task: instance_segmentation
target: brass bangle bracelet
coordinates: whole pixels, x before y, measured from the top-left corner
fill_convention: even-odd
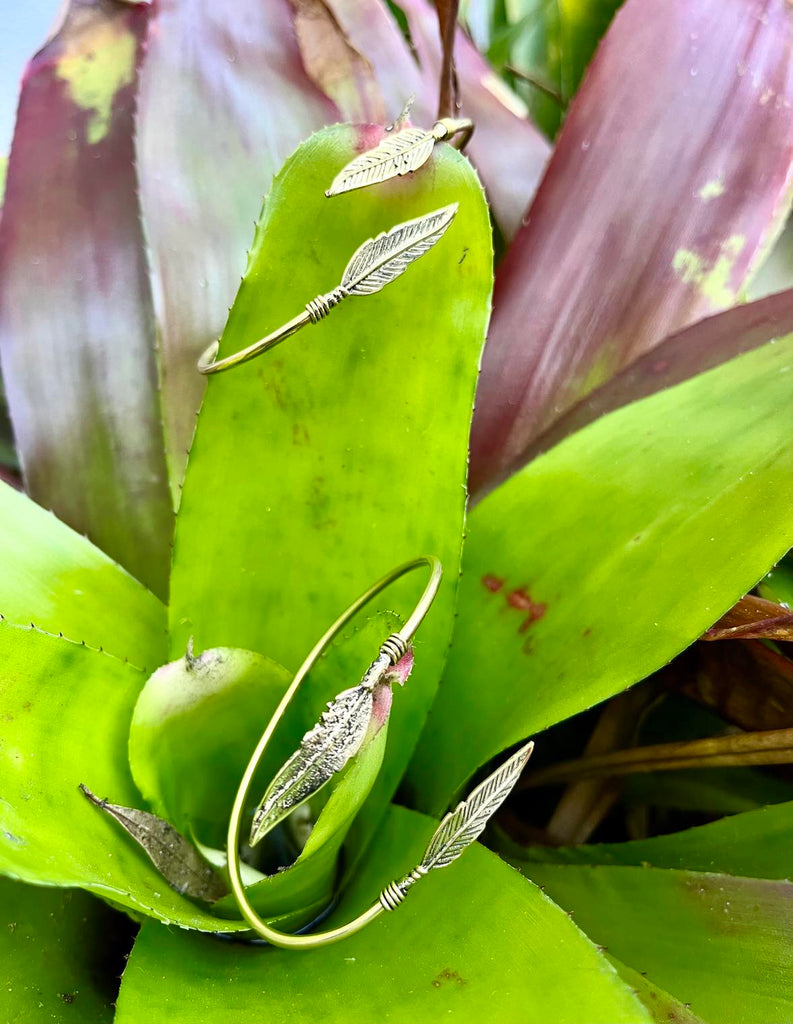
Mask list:
[[[457,212],[458,204],[454,203],[420,217],[401,223],[362,244],[349,260],[339,285],[330,292],[320,295],[308,302],[302,312],[277,330],[230,356],[217,360],[219,341],[212,342],[198,360],[197,369],[203,375],[214,374],[241,364],[274,347],[309,323],[318,323],[339,303],[351,296],[372,294],[379,291],[407,270],[409,266],[437,243],[451,224]]]
[[[238,789],[230,818],[227,842],[228,868],[231,887],[242,915],[254,931],[274,945],[283,947],[308,949],[334,942],[356,932],[387,908],[380,901],[352,922],[329,931],[305,935],[296,935],[280,932],[261,919],[248,901],[242,880],[239,847],[242,817],[255,772],[286,709],[306,676],[332,641],[349,621],[368,603],[389,585],[408,573],[426,566],[430,569],[430,578],[415,608],[404,625],[381,645],[380,654],[394,664],[403,656],[410,641],[432,605],[442,579],[442,565],[435,556],[424,556],[399,566],[377,581],[340,616],[319,640],[300,667],[267,726],[249,762]]]

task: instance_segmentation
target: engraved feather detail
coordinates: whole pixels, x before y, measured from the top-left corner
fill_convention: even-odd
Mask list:
[[[295,808],[308,799],[328,782],[360,749],[368,727],[373,707],[373,691],[369,686],[359,685],[341,693],[328,704],[318,723],[305,734],[298,749],[286,762],[270,784],[253,818],[250,840],[251,847],[257,843]]]
[[[253,817],[250,840],[252,847],[296,808],[316,793],[357,754],[365,741],[370,724],[376,729],[388,715],[391,684],[396,681],[403,684],[413,665],[411,650],[395,667],[387,654],[381,651],[363,675],[360,684],[339,694],[328,704],[318,723],[303,736],[299,748],[284,764],[268,787]],[[383,697],[387,695],[388,700],[384,705]]]
[[[336,176],[325,195],[329,197],[380,182],[415,171],[424,164],[431,154],[438,137],[432,129],[428,131],[417,127],[409,127],[385,138],[380,144],[350,161]]]
[[[473,790],[466,800],[462,801],[455,810],[444,817],[429,843],[417,872],[423,875],[433,869],[447,866],[459,857],[479,836],[492,816],[513,789],[533,750],[534,742],[529,742],[521,748],[498,769]]]
[[[340,287],[349,295],[365,295],[375,293],[402,274],[412,263],[435,245],[447,230],[457,212],[459,204],[455,203],[418,218],[404,222],[363,243],[353,255],[345,270]]]

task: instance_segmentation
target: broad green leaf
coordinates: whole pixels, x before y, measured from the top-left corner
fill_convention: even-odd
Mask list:
[[[452,203],[460,203],[456,218],[437,245],[376,295],[348,298],[321,323],[309,326],[263,357],[210,379],[185,482],[174,555],[171,615],[174,654],[179,655],[192,634],[198,649],[232,645],[264,653],[294,671],[324,631],[355,598],[392,567],[427,552],[439,556],[446,570],[440,593],[417,637],[415,672],[394,701],[387,754],[375,797],[375,814],[401,777],[438,682],[452,625],[464,514],[467,438],[476,371],[489,311],[491,244],[487,211],[478,181],[464,157],[444,144],[414,176],[327,200],[324,190],[358,147],[378,142],[379,132],[340,126],[316,134],[287,162],[266,202],[247,271],[222,341],[221,357],[249,344],[295,315],[309,298],[336,286],[356,247],[379,232]],[[371,607],[394,610],[404,623],[424,585],[423,576],[413,574],[389,589]],[[377,652],[375,647],[350,645],[360,667],[327,692],[324,700],[357,681]]]
[[[35,626],[49,633],[62,633],[68,638],[128,660],[138,667],[152,669],[167,656],[166,612],[162,603],[100,550],[29,499],[6,484],[0,483],[0,616],[12,623]]]
[[[629,967],[609,954],[608,959],[615,968],[620,977],[628,984],[647,1009],[656,1024],[704,1024],[701,1018],[692,1013],[688,1007],[651,982],[645,975]]]
[[[0,718],[3,722],[0,752],[0,871],[24,881],[85,888],[126,908],[188,927],[227,931],[239,925],[219,921],[172,890],[132,839],[124,835],[118,825],[87,801],[78,788],[82,782],[100,797],[128,807],[142,803],[128,771],[126,748],[132,710],[146,675],[110,656],[57,637],[0,623]]]
[[[414,888],[404,905],[346,941],[307,953],[231,945],[148,924],[143,927],[124,976],[116,1024],[138,1024],[142,1016],[178,1022],[235,1020],[239,1024],[273,1019],[285,1024],[316,1020],[334,1024],[447,1020],[464,1024],[480,1019],[497,1024],[581,1024],[643,1023],[652,1020],[611,967],[569,919],[535,888],[482,847],[474,847],[452,866],[435,872]],[[346,920],[375,899],[380,887],[417,863],[434,824],[404,809],[392,808],[353,887],[326,926]]]
[[[606,416],[537,459],[481,503],[470,516],[457,625],[445,679],[418,750],[412,776],[418,799],[423,807],[440,808],[470,773],[500,750],[618,692],[659,668],[699,636],[755,583],[793,542],[793,451],[788,404],[793,363],[793,337],[756,350],[692,380]]]
[[[0,989],[2,993],[2,1019],[8,1024],[39,1024],[43,1022],[95,1024],[112,1021],[117,974],[123,965],[121,948],[115,936],[124,937],[124,919],[101,902],[79,891],[59,891],[0,879]]]
[[[307,133],[339,118],[335,106],[311,83],[301,62],[291,9],[281,0],[236,0],[222,16],[214,0],[159,0],[152,10],[145,57],[141,70],[135,143],[141,205],[154,278],[153,299],[158,325],[158,345],[166,456],[173,492],[177,494],[205,382],[195,371],[196,358],[220,333],[244,269],[251,228],[274,173]]]
[[[0,350],[5,388],[28,494],[99,546],[163,598],[166,594],[173,514],[167,478],[155,356],[155,324],[139,204],[133,140],[137,78],[148,22],[155,8],[147,4],[110,4],[69,0],[56,32],[29,64],[23,80],[0,227]]]
[[[523,448],[506,472],[517,470],[535,457],[600,417],[630,403],[682,382],[755,348],[789,334],[793,329],[793,289],[754,302],[741,304],[699,321],[670,335],[587,395]]]
[[[584,845],[571,848],[550,848],[532,847],[520,852],[513,847],[508,859],[518,866],[525,865],[526,873],[532,874],[531,862],[553,862],[569,864],[646,865],[661,868],[686,869],[772,879],[785,879],[791,875],[790,852],[793,841],[793,801],[729,816],[718,821],[672,834],[622,843]]]
[[[565,411],[676,330],[733,305],[760,256],[785,219],[789,207],[793,132],[792,41],[789,6],[779,0],[765,0],[761,14],[743,0],[626,0],[610,26],[573,101],[538,192],[497,274],[493,319],[483,362],[471,439],[471,488],[477,494],[487,488]],[[570,12],[583,6],[578,2],[564,5]]]
[[[263,730],[292,678],[282,666],[254,652],[218,647],[162,666],[146,683],[135,707],[129,734],[129,760],[135,784],[154,811],[174,825],[185,836],[192,835],[207,845],[221,847],[225,842],[230,812],[241,777]]]
[[[686,1004],[699,1017],[722,1024],[767,1024],[771,1021],[788,1021],[793,1013],[793,977],[789,971],[793,938],[793,883],[734,877],[728,875],[635,867],[533,865],[529,873],[560,906],[573,913],[575,922],[595,941],[605,945],[614,956],[648,976],[649,980]]]

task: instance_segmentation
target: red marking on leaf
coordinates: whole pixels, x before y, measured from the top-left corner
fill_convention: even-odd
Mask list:
[[[519,610],[528,611],[532,608],[533,603],[530,595],[525,588],[519,588],[510,592],[506,598],[509,605],[514,608]]]
[[[485,588],[494,593],[498,592],[504,585],[504,580],[489,574],[487,574],[482,577],[481,582]]]
[[[535,622],[543,617],[547,609],[547,604],[535,602],[524,586],[514,590],[507,594],[506,599],[509,606],[517,610],[529,613],[519,627],[519,633],[525,633],[531,626]]]

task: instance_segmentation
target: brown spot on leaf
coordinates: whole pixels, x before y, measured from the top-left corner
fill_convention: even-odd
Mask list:
[[[491,592],[496,593],[504,586],[504,580],[494,575],[486,574],[481,579],[483,586]]]
[[[441,988],[444,983],[451,982],[461,987],[467,984],[467,979],[462,978],[457,971],[447,968],[442,971],[433,979],[431,984],[435,988]]]

